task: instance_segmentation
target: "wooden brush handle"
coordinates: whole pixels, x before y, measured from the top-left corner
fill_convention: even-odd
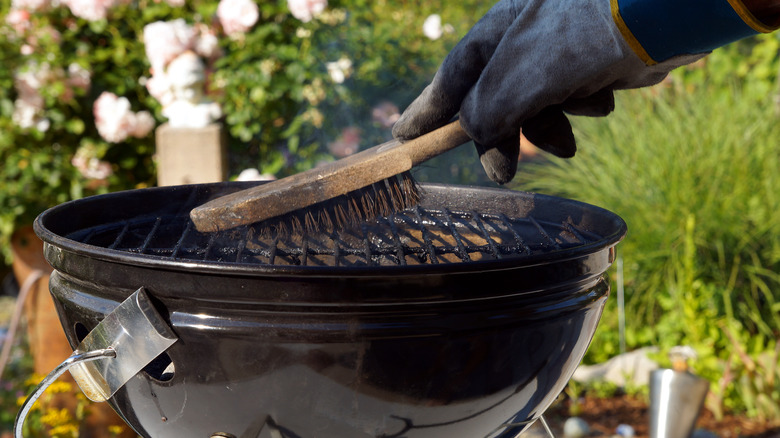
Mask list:
[[[471,140],[471,139],[463,129],[459,121],[457,120],[419,137],[391,147],[397,148],[399,153],[406,155],[411,161],[411,167],[416,166],[426,161],[463,144]]]
[[[410,170],[414,166],[469,141],[469,137],[462,128],[458,120],[441,128],[404,143],[395,140],[366,150],[334,162],[285,178],[223,196],[208,202],[192,210],[190,216],[197,229],[202,232],[211,232],[248,224],[278,216],[354,191]]]

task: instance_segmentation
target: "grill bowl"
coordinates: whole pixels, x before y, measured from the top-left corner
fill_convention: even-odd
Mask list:
[[[626,229],[623,220],[608,211],[570,200],[516,191],[424,184],[421,209],[378,221],[351,236],[314,236],[299,244],[254,236],[244,229],[214,239],[187,229],[189,209],[223,193],[246,188],[247,184],[227,183],[137,190],[93,197],[62,204],[42,214],[35,222],[36,233],[45,241],[45,256],[55,269],[50,287],[67,337],[73,347],[112,309],[138,288],[143,286],[180,340],[108,401],[142,437],[208,436],[243,437],[513,437],[542,414],[566,384],[589,344],[610,289],[603,276]]]

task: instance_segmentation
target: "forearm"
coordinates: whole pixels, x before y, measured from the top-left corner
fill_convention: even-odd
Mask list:
[[[761,21],[771,26],[775,26],[780,25],[780,0],[743,0],[743,2],[748,9]]]

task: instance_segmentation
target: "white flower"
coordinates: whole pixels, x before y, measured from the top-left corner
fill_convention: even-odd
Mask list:
[[[207,59],[213,59],[223,55],[219,46],[219,40],[212,30],[207,26],[203,24],[197,24],[196,27],[197,37],[194,44],[194,49],[197,54]]]
[[[236,181],[271,181],[277,179],[274,175],[266,173],[262,174],[256,169],[251,168],[243,170],[236,179]]]
[[[235,36],[244,33],[253,27],[259,18],[259,10],[256,3],[251,0],[220,0],[217,10],[217,16],[225,33],[230,36]]]
[[[326,67],[329,74],[331,78],[335,83],[339,84],[343,83],[346,79],[350,77],[352,73],[352,68],[353,64],[351,60],[345,57],[341,57],[338,61],[326,63]]]
[[[108,92],[103,92],[95,102],[93,108],[96,126],[100,135],[108,142],[117,143],[123,141],[129,136],[141,138],[147,135],[154,126],[154,120],[149,112],[143,111],[136,113],[132,112],[130,108],[130,103],[128,99],[124,97],[119,97],[112,93]]]
[[[149,59],[154,74],[163,71],[168,63],[182,53],[193,48],[196,35],[194,29],[190,26],[182,19],[176,19],[176,20],[165,22],[160,21],[149,24],[144,27],[143,36],[147,58]]]
[[[152,77],[147,79],[145,85],[149,93],[153,97],[164,106],[169,105],[175,98],[167,74],[163,71],[155,71]]]
[[[308,22],[322,13],[326,9],[328,4],[327,0],[287,0],[288,8],[293,16],[303,22]]]
[[[50,119],[43,117],[40,118],[38,118],[35,124],[35,128],[40,132],[46,132],[49,128],[51,125]]]
[[[444,33],[444,29],[442,25],[442,21],[440,15],[436,14],[432,14],[425,19],[423,26],[423,34],[427,37],[432,40],[436,40],[440,38]]]
[[[23,129],[28,129],[34,127],[40,118],[39,115],[41,108],[26,101],[18,98],[14,103],[14,110],[12,116],[12,121],[18,126]]]
[[[117,0],[62,0],[62,4],[67,6],[75,16],[91,21],[95,21],[107,18],[109,9],[117,5]]]
[[[177,89],[183,89],[190,88],[195,86],[202,87],[205,77],[205,67],[200,57],[191,51],[186,51],[178,56],[170,62],[165,72],[169,83],[173,87]]]
[[[11,5],[11,10],[23,10],[31,12],[39,11],[45,9],[49,4],[49,0],[12,0]]]

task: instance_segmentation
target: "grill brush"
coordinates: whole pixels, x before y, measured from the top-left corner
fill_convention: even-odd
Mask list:
[[[189,216],[199,232],[217,232],[255,223],[263,222],[260,228],[273,231],[276,235],[292,232],[342,229],[363,221],[390,214],[415,205],[419,202],[419,188],[408,171],[413,167],[471,140],[457,120],[445,126],[415,139],[402,143],[395,140],[376,146],[343,159],[285,178],[214,199],[192,210]]]

